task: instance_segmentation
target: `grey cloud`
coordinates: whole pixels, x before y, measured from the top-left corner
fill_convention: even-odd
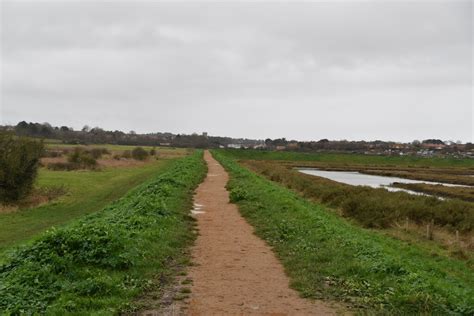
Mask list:
[[[207,130],[212,134],[251,137],[282,137],[304,139],[332,138],[409,140],[432,137],[472,141],[472,5],[471,1],[439,2],[372,2],[236,3],[104,2],[10,2],[2,2],[2,122],[15,122],[22,119],[72,125],[91,124],[111,129],[186,132]]]

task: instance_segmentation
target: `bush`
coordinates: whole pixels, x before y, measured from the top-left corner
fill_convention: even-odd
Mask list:
[[[132,155],[130,150],[126,150],[122,153],[122,157],[126,159],[128,159],[132,158]]]
[[[155,156],[157,153],[155,148],[152,148],[149,152],[150,156]]]
[[[71,165],[72,169],[95,169],[97,165],[97,163],[96,159],[92,156],[90,152],[88,152],[81,148],[75,148],[73,152],[69,155],[68,160],[68,161]]]
[[[42,155],[44,147],[43,143],[23,137],[16,137],[10,134],[0,134],[0,200],[5,202],[16,201],[27,195],[31,190],[33,184],[36,177],[41,155]]]
[[[131,153],[132,157],[136,160],[140,160],[142,161],[147,159],[149,155],[149,154],[146,150],[141,147],[135,147]]]
[[[88,151],[93,158],[95,159],[99,159],[104,155],[110,154],[110,152],[105,148],[94,148]]]

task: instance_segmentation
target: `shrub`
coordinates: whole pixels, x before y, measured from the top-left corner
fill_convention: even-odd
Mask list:
[[[149,155],[149,153],[141,147],[135,147],[131,153],[132,157],[136,160],[140,160],[142,161],[147,159]]]
[[[132,158],[132,155],[130,150],[126,150],[122,153],[122,157],[126,159],[128,159]]]
[[[27,195],[31,190],[33,184],[36,177],[41,155],[42,155],[44,147],[43,143],[23,137],[16,137],[10,134],[0,134],[0,200],[5,202],[16,201]]]
[[[149,152],[150,156],[155,156],[157,153],[155,148],[152,148]]]
[[[68,160],[68,161],[73,169],[82,169],[80,168],[89,169],[95,169],[97,165],[97,161],[96,160],[90,153],[81,148],[75,148],[73,152],[69,155]]]
[[[231,202],[234,203],[239,201],[246,200],[249,198],[249,195],[245,188],[241,187],[234,187],[230,192],[229,197]]]
[[[89,150],[90,155],[95,159],[99,159],[103,156],[102,155],[110,154],[110,152],[105,148],[91,148],[93,149]]]

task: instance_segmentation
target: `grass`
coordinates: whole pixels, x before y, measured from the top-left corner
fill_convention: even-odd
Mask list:
[[[191,243],[195,236],[192,229],[194,222],[188,214],[192,204],[192,195],[195,188],[202,180],[206,172],[206,167],[202,158],[202,152],[197,152],[192,155],[171,163],[165,172],[154,176],[152,180],[136,188],[119,200],[99,211],[77,220],[62,228],[49,230],[32,243],[17,250],[10,254],[5,264],[0,267],[0,313],[13,314],[45,314],[62,315],[66,314],[89,315],[111,315],[133,310],[131,303],[145,288],[155,286],[152,280],[160,280],[159,276],[173,273],[169,262],[187,261],[185,249]]]
[[[465,185],[470,186],[474,186],[474,177],[467,175],[456,175],[443,172],[444,170],[433,169],[431,172],[423,172],[418,170],[402,171],[395,169],[390,170],[362,170],[359,172],[367,174],[384,176],[393,177],[397,177],[423,181],[438,182],[443,183]]]
[[[406,189],[418,192],[426,193],[438,196],[449,198],[456,198],[470,202],[474,202],[474,187],[456,187],[440,185],[436,185],[423,183],[396,183],[398,182],[392,184],[392,186]]]
[[[232,176],[228,185],[231,201],[238,204],[241,214],[256,228],[256,234],[265,240],[271,245],[284,266],[291,280],[291,285],[305,297],[330,299],[346,302],[362,313],[408,315],[417,314],[460,315],[472,315],[474,311],[474,273],[465,262],[445,257],[434,255],[422,248],[354,225],[322,206],[308,201],[282,186],[253,173],[240,165],[231,157],[220,151],[212,152]]]
[[[322,162],[342,165],[346,164],[357,165],[388,166],[411,167],[434,168],[466,168],[474,171],[474,159],[440,158],[434,158],[410,156],[382,156],[355,154],[337,153],[310,153],[273,151],[229,149],[223,151],[237,159],[251,160],[274,160],[312,162]]]
[[[74,219],[94,212],[122,196],[133,187],[155,176],[166,169],[170,162],[169,160],[159,160],[139,167],[123,168],[108,168],[100,172],[92,171],[53,171],[42,168],[39,172],[36,187],[41,188],[52,188],[60,186],[64,186],[68,193],[64,196],[50,203],[37,207],[25,209],[0,215],[0,227],[9,227],[0,231],[0,255],[7,248],[30,239],[36,235],[52,227],[64,224]]]

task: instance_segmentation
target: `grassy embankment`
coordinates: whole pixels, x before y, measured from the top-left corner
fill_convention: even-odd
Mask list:
[[[458,200],[441,200],[433,197],[412,195],[404,192],[389,192],[384,189],[348,185],[320,177],[304,174],[275,162],[255,161],[242,161],[244,165],[271,180],[281,183],[306,198],[329,207],[332,211],[365,227],[381,229],[383,233],[424,247],[436,254],[458,258],[466,259],[470,266],[474,266],[474,241],[473,237],[474,219],[474,203]],[[431,228],[427,237],[427,226]]]
[[[91,314],[116,314],[120,311],[129,308],[129,304],[145,287],[154,285],[151,280],[161,280],[155,276],[171,274],[170,262],[187,260],[183,250],[195,238],[192,228],[193,222],[187,211],[191,208],[193,190],[200,183],[206,172],[206,167],[202,158],[202,152],[197,152],[192,155],[172,162],[165,171],[146,183],[132,190],[122,198],[99,211],[81,218],[61,228],[49,230],[31,243],[11,253],[0,270],[0,312],[8,313]]]
[[[108,168],[99,172],[95,171],[52,171],[44,168],[40,169],[36,185],[37,188],[53,188],[60,187],[65,189],[67,193],[63,196],[47,204],[6,213],[0,213],[0,226],[9,228],[0,230],[0,253],[6,248],[28,239],[53,226],[60,225],[80,216],[97,211],[112,201],[120,197],[133,187],[154,176],[166,168],[171,160],[157,160],[139,167],[113,168]]]
[[[467,267],[466,262],[435,255],[418,246],[409,244],[354,225],[323,207],[308,201],[278,184],[257,175],[237,164],[235,160],[221,151],[214,151],[214,155],[230,173],[231,179],[228,185],[232,201],[238,204],[242,214],[256,229],[256,233],[272,246],[285,267],[294,287],[305,297],[333,299],[346,302],[356,308],[361,308],[364,312],[382,314],[457,314],[472,315],[474,311],[474,285],[473,270]]]

